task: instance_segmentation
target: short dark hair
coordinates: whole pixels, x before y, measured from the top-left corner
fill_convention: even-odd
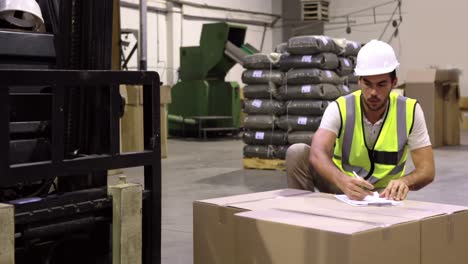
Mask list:
[[[392,83],[397,77],[396,69],[394,70],[393,71],[389,73]]]

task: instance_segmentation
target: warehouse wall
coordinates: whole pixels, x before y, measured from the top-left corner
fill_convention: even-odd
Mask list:
[[[148,5],[150,8],[148,15],[148,69],[157,71],[160,74],[162,82],[171,84],[177,81],[177,69],[179,66],[179,46],[194,46],[198,45],[203,23],[218,22],[209,19],[185,17],[181,15],[183,6],[170,4],[165,1],[152,0],[148,0]],[[237,9],[280,14],[281,12],[281,0],[273,0],[269,1],[261,0],[240,1],[222,0],[192,0],[191,2]],[[137,8],[138,0],[121,0],[121,24],[122,28],[127,28],[138,29],[139,25],[139,12]],[[264,28],[263,26],[251,25],[246,24],[247,28],[246,42],[247,42],[260,49]],[[271,52],[280,40],[280,36],[279,29],[274,29],[267,27],[262,51],[267,52]],[[236,65],[229,73],[225,80],[230,81],[241,81],[242,66]],[[203,9],[202,12],[197,11],[197,15],[204,17],[219,16],[220,11],[207,9]],[[130,69],[136,69],[137,65],[137,58],[136,56],[131,60]],[[252,14],[252,21],[257,18]],[[157,7],[163,11],[156,12]],[[232,15],[226,12],[226,16]]]
[[[391,44],[398,53],[401,65],[399,72],[400,83],[404,82],[408,69],[427,68],[431,66],[446,67],[457,67],[465,72],[468,68],[468,35],[463,28],[468,22],[466,12],[468,5],[467,1],[448,0],[442,2],[438,0],[421,0],[417,1],[403,0],[403,21],[400,27],[399,37],[392,39]],[[327,25],[325,33],[330,36],[346,38],[363,42],[379,37],[384,30],[385,24],[354,28],[351,26],[352,31],[349,35],[345,33],[345,28],[337,29],[340,25]],[[330,0],[330,15],[339,15],[369,7],[381,3],[388,2],[384,0],[352,0]],[[461,92],[463,96],[468,96],[468,73],[461,75]],[[388,41],[393,30],[391,24],[382,40]],[[382,9],[378,9],[379,13],[392,13],[394,5]],[[372,19],[372,17],[361,17],[355,18],[356,22]],[[377,18],[383,20],[390,16],[381,15]]]

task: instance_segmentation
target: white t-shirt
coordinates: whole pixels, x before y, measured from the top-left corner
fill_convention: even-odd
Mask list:
[[[408,144],[409,150],[412,150],[432,145],[431,144],[426,125],[423,111],[418,102],[415,107],[414,124],[408,139]],[[337,136],[341,126],[341,118],[337,102],[334,102],[329,104],[323,115],[319,129],[320,127],[335,133]],[[374,145],[383,122],[384,114],[383,117],[374,124],[368,121],[364,115],[364,134],[369,148],[372,148]]]

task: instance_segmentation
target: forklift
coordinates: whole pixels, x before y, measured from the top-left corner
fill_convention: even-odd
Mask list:
[[[161,263],[161,166],[159,112],[159,76],[156,72],[111,70],[114,11],[119,8],[119,1],[107,0],[0,0],[0,146],[0,260],[1,264],[116,263]],[[125,103],[119,92],[120,84],[143,85],[144,151],[121,154],[119,120],[125,111]],[[128,183],[123,176],[117,185],[108,186],[108,171],[118,169],[144,166],[144,186]]]

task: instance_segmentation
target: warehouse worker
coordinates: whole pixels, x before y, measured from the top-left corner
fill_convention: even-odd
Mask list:
[[[339,98],[328,106],[324,114],[319,128],[314,135],[310,148],[307,144],[294,144],[288,149],[286,157],[287,179],[289,188],[304,189],[314,191],[315,187],[322,192],[335,193],[345,193],[350,199],[361,200],[372,191],[379,191],[381,197],[396,200],[404,200],[409,190],[417,190],[432,182],[434,178],[434,163],[432,149],[422,109],[416,100],[401,96],[391,91],[397,84],[396,69],[399,64],[392,47],[385,42],[372,40],[363,47],[358,54],[355,73],[359,78],[360,90]],[[408,152],[410,152],[415,168],[411,173],[405,174],[405,168]]]

